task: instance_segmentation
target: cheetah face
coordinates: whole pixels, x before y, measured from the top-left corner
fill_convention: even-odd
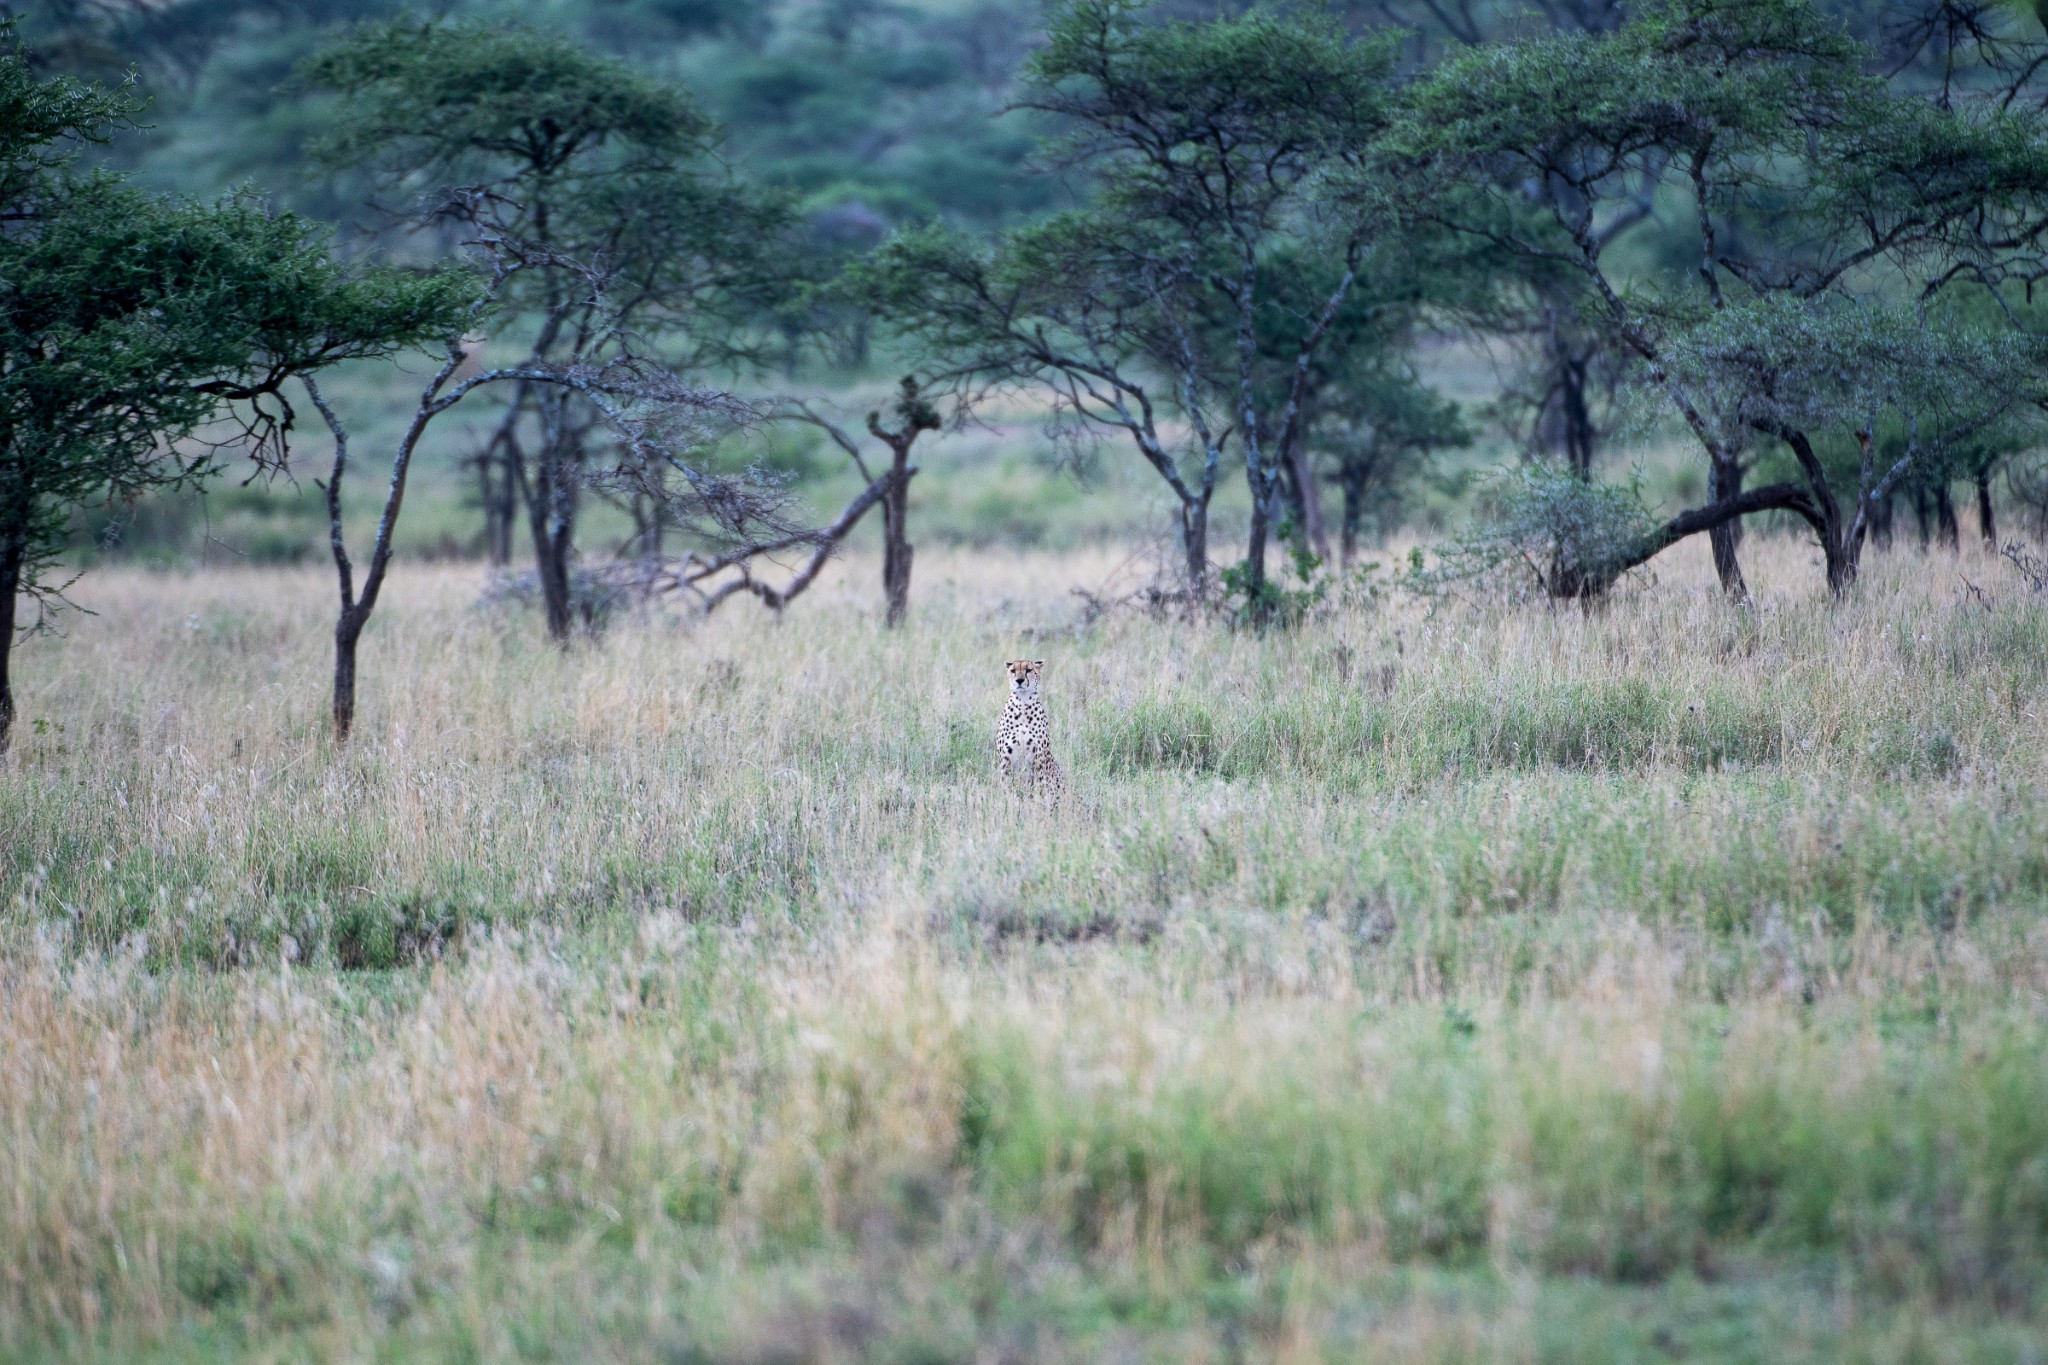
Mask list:
[[[1028,701],[1038,697],[1040,678],[1044,664],[1043,660],[1014,660],[1006,663],[1005,668],[1010,680],[1012,696]]]

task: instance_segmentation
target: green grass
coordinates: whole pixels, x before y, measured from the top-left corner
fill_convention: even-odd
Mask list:
[[[9,1358],[784,1359],[2033,1360],[2048,1342],[2048,762],[2044,611],[1980,563],[1992,609],[1950,600],[1918,557],[1878,558],[1853,603],[1818,601],[1799,546],[1750,542],[1759,609],[1734,614],[1687,561],[1596,615],[1382,600],[1267,635],[1115,614],[1078,627],[1066,587],[1101,583],[1116,557],[922,554],[911,628],[881,631],[872,562],[855,558],[785,617],[634,618],[562,655],[464,568],[404,569],[365,645],[362,730],[338,752],[321,728],[329,587],[320,572],[96,573],[80,589],[99,614],[23,648],[23,720],[0,792],[0,1354]],[[1007,656],[1046,657],[1055,735],[1075,796],[1056,814],[991,785],[987,748]]]

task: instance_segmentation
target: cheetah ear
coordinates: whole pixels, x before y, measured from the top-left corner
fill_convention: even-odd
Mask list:
[[[1032,660],[1032,667],[1035,669],[1043,669],[1045,660]]]

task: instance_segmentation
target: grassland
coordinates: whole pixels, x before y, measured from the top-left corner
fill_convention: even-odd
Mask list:
[[[1876,555],[1854,601],[1830,609],[1805,545],[1755,540],[1747,553],[1759,609],[1731,612],[1690,548],[1599,613],[1363,599],[1273,635],[1076,609],[1118,557],[927,550],[909,630],[882,632],[873,563],[853,560],[787,615],[636,620],[558,655],[529,618],[479,606],[480,570],[404,568],[366,639],[359,741],[336,753],[322,729],[332,586],[317,570],[96,571],[77,592],[98,613],[23,648],[23,716],[0,796],[0,1356],[85,1359],[2041,1361],[2048,1336],[2048,604],[1966,551],[1979,606],[1946,556]],[[1074,800],[1052,814],[991,787],[987,751],[1006,656],[1041,656]]]

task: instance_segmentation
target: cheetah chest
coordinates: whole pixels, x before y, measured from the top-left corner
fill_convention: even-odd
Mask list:
[[[1051,752],[1049,716],[1044,701],[1037,699],[1028,701],[1012,698],[1005,707],[997,732],[998,771],[1008,776],[1022,768],[1035,782],[1059,783],[1059,770]]]
[[[998,749],[1006,767],[1020,758],[1030,759],[1049,746],[1049,717],[1044,701],[1035,700],[1028,702],[1012,699],[1006,706],[998,728]]]

